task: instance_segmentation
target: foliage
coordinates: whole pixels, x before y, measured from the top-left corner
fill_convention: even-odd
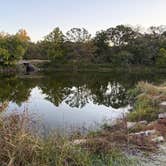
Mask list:
[[[44,46],[47,51],[48,56],[53,60],[54,60],[58,57],[62,57],[64,54],[63,41],[64,43],[64,36],[61,30],[58,27],[54,29],[50,34],[46,36],[44,41],[42,42],[44,42]]]
[[[71,62],[75,64],[76,62],[77,64],[82,63],[82,65],[85,61],[85,63],[89,63],[93,61],[92,60],[96,57],[95,56],[96,47],[92,41],[88,41],[84,43],[80,43],[76,42],[78,43],[67,42],[65,45],[65,49],[66,47],[67,54],[64,59],[67,60],[64,62],[68,63]]]
[[[137,34],[136,33],[131,27],[122,25],[119,25],[114,28],[112,28],[112,27],[107,30],[106,32],[111,43],[115,46],[120,46],[118,47],[124,46],[128,44],[137,37]]]
[[[27,50],[25,53],[23,58],[26,59],[35,59],[48,60],[49,58],[48,52],[47,50],[44,42],[36,42],[38,43],[29,42]]]
[[[20,58],[31,59],[48,59],[52,60],[52,63],[56,65],[59,64],[69,64],[73,63],[73,65],[88,64],[103,64],[107,63],[111,66],[118,66],[127,67],[138,66],[152,66],[165,67],[166,60],[165,56],[166,42],[166,26],[157,26],[159,27],[152,26],[143,33],[139,27],[133,27],[125,25],[119,25],[115,27],[111,27],[106,30],[102,30],[96,33],[94,37],[84,28],[73,28],[65,34],[57,27],[42,40],[35,43],[31,42],[25,30],[21,30],[17,33],[15,35],[11,35],[3,33],[0,34],[0,51],[1,55],[0,60],[1,65],[6,65],[4,66],[15,64]]]
[[[10,60],[9,59],[10,55],[7,49],[0,48],[0,57],[1,55],[0,64],[3,65],[9,65],[10,64]]]
[[[89,41],[91,37],[91,36],[88,31],[84,28],[80,29],[82,28],[73,28],[66,33],[66,37],[67,41],[74,42],[75,43],[80,42],[80,43]]]
[[[162,48],[161,47],[157,60],[156,61],[156,65],[159,67],[166,67],[166,49]]]
[[[24,30],[20,30],[19,32],[14,35],[4,34],[6,33],[1,33],[0,38],[0,65],[5,66],[15,65],[17,62],[18,61],[23,57],[28,45],[28,43],[30,39],[27,35],[26,31]]]
[[[133,54],[127,51],[123,51],[123,50],[117,53],[117,54],[112,57],[112,62],[117,65],[122,66],[128,66],[132,64],[133,58]]]
[[[96,55],[95,59],[96,57],[95,61],[100,62],[105,62],[107,58],[109,51],[109,39],[106,32],[104,31],[100,31],[102,32],[97,32],[95,37],[94,39],[94,43],[96,46]]]

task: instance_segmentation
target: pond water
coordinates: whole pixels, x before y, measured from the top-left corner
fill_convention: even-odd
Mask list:
[[[130,107],[128,103],[127,96],[127,91],[135,86],[138,82],[143,80],[145,81],[158,83],[162,82],[166,79],[164,74],[147,73],[145,74],[141,73],[137,73],[132,74],[120,72],[100,73],[68,73],[58,72],[56,73],[51,73],[38,76],[0,76],[0,105],[5,105],[5,112],[10,113],[14,111],[20,112],[20,113],[26,110],[31,113],[37,115],[43,125],[47,128],[57,129],[65,132],[70,129],[75,130],[73,129],[93,128],[99,126],[106,121],[112,121],[115,119],[124,115],[124,113],[128,111]]]

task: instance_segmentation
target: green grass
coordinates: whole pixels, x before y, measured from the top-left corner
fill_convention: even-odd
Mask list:
[[[163,86],[155,86],[151,84],[144,82],[140,82],[134,90],[129,93],[132,96],[129,98],[133,98],[134,104],[134,106],[133,111],[128,114],[128,120],[131,121],[137,121],[146,120],[149,122],[157,119],[158,118],[158,114],[162,111],[159,109],[159,105],[162,101],[166,101],[166,87],[162,85]]]

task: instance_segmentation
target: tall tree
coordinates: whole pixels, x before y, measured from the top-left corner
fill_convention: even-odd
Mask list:
[[[84,28],[80,29],[82,28],[73,28],[67,32],[66,35],[67,40],[73,42],[85,42],[90,40],[91,36],[88,31]]]
[[[47,50],[47,53],[50,58],[54,60],[59,57],[62,57],[64,54],[65,53],[64,50],[63,46],[64,42],[64,36],[61,30],[58,27],[56,28],[49,34],[45,37],[44,42],[45,46]]]
[[[106,32],[104,31],[99,31],[101,32],[97,32],[95,38],[94,37],[94,42],[96,46],[96,57],[97,55],[96,60],[97,61],[105,61],[108,53],[109,51],[109,44],[110,44],[108,36]]]
[[[111,28],[107,29],[107,34],[111,43],[115,46],[124,46],[128,44],[129,42],[135,38],[136,38],[136,34],[134,30],[130,27],[122,25],[119,25],[114,28]]]

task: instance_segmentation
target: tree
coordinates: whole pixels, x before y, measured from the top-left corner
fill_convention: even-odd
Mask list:
[[[0,64],[3,65],[9,65],[10,64],[9,57],[10,59],[10,55],[7,49],[0,48]]]
[[[27,31],[24,29],[20,29],[16,34],[16,35],[19,39],[20,41],[25,42],[30,42],[30,37],[28,35]]]
[[[72,62],[91,62],[93,59],[95,54],[96,48],[93,41],[91,40],[91,36],[87,30],[83,28],[82,29],[78,28],[73,28],[67,32],[66,35],[66,40],[65,45],[67,49],[67,55],[71,60],[72,58]]]
[[[65,60],[68,60],[65,62],[72,62],[77,63],[75,62],[84,63],[89,63],[93,61],[94,61],[96,53],[96,47],[93,41],[88,41],[84,43],[79,43],[65,42],[65,49],[66,51]]]
[[[133,58],[133,54],[125,50],[121,50],[123,51],[119,51],[116,55],[115,53],[112,58],[112,63],[116,64],[117,65],[123,66],[127,66],[131,64],[132,64]]]
[[[100,31],[102,32],[97,32],[95,37],[94,40],[95,43],[98,48],[103,49],[107,49],[109,46],[109,39],[106,32],[104,31]]]
[[[156,61],[156,65],[159,67],[166,67],[166,49],[162,48],[161,48],[159,52],[159,54]]]
[[[3,33],[3,36],[1,32],[0,39],[0,63],[2,66],[6,66],[15,65],[17,62],[18,61],[22,58],[25,52],[27,47],[19,37],[16,33],[16,35],[11,35]]]
[[[134,39],[130,43],[130,44],[125,47],[125,49],[133,54],[133,64],[150,65],[155,65],[156,61],[156,58],[159,50],[161,46],[161,40],[157,38],[152,37],[152,34],[149,34],[145,33]]]
[[[22,50],[19,46],[18,51],[22,52],[22,55],[23,53],[24,55],[27,50],[31,41],[30,37],[28,35],[27,31],[24,29],[20,29],[16,34],[15,36],[17,39],[19,43],[24,49],[24,53],[23,52],[23,48]]]
[[[110,41],[114,46],[124,46],[126,45],[135,38],[137,37],[137,35],[135,31],[130,27],[122,25],[119,25],[114,28],[111,28],[107,29],[107,34]]]
[[[150,35],[151,33],[153,37],[161,37],[162,35],[166,30],[166,26],[162,25],[160,26],[152,26],[148,28],[148,30],[150,33]]]
[[[101,32],[97,32],[95,38],[94,37],[94,42],[96,46],[96,53],[97,57],[96,57],[97,59],[95,60],[99,59],[99,61],[103,61],[104,60],[105,62],[105,56],[106,58],[108,51],[109,53],[109,43],[110,45],[109,40],[107,33],[104,31],[99,31]]]
[[[46,48],[48,56],[53,60],[57,59],[56,58],[64,56],[64,52],[65,54],[63,46],[64,42],[64,36],[61,30],[58,27],[54,29],[51,33],[46,36],[44,40],[44,44]]]
[[[47,54],[47,50],[45,46],[45,43],[42,41],[36,43],[30,42],[28,45],[28,47],[25,53],[24,58],[25,59],[38,59],[47,60],[49,58]]]
[[[82,28],[73,28],[66,33],[66,37],[67,41],[74,42],[85,42],[90,40],[91,36],[88,31],[84,28],[80,29]]]

